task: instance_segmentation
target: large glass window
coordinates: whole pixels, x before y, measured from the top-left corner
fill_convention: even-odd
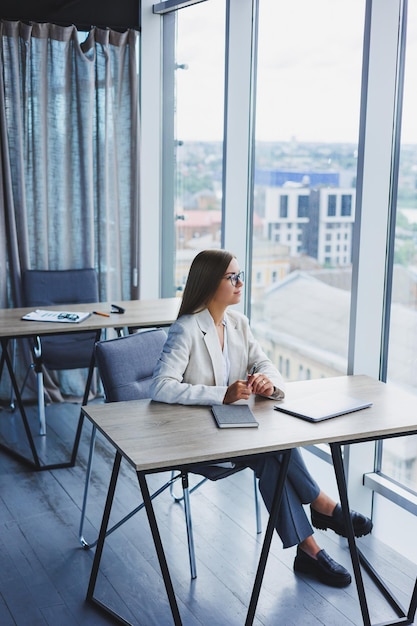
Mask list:
[[[257,76],[256,160],[254,194],[253,263],[251,318],[254,333],[287,379],[308,378],[346,374],[350,304],[352,228],[355,217],[355,195],[365,1],[361,0],[293,0],[289,2],[263,0],[259,4],[259,42]],[[283,213],[283,197],[286,197],[287,211]],[[255,279],[262,273],[263,281]]]
[[[222,202],[223,147],[225,27],[225,0],[209,0],[176,12],[177,25],[175,78],[176,146],[174,196],[176,250],[175,275],[176,290],[180,293],[184,285],[191,261],[199,250],[214,247],[220,247],[222,223],[221,207]]]
[[[415,87],[415,77],[417,70],[417,9],[416,2],[409,2],[408,7],[407,40],[405,67],[405,77],[397,202],[391,310],[390,311],[390,330],[387,378],[417,393],[417,114],[417,95]],[[417,437],[393,439],[384,443],[381,468],[383,473],[417,491]]]

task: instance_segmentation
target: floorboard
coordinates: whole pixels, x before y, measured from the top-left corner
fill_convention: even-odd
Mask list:
[[[91,424],[85,422],[76,467],[36,472],[4,451],[0,451],[0,625],[5,626],[99,626],[114,623],[113,619],[85,600],[94,551],[82,549],[79,540],[80,513],[91,430]],[[182,505],[173,501],[168,490],[155,500],[155,509],[184,626],[236,626],[244,624],[252,584],[263,540],[256,532],[252,472],[245,470],[218,483],[208,482],[192,495],[193,524],[198,573],[197,580],[190,580],[186,535]],[[107,538],[95,595],[136,626],[163,626],[171,624],[172,620],[145,512],[141,511]],[[254,626],[283,626],[320,625],[350,626],[362,623],[355,585],[341,590],[328,588],[315,581],[295,575],[292,568],[295,549],[283,550],[279,538],[274,536],[255,619]],[[47,437],[37,436],[36,407],[28,407],[30,422],[43,463],[68,458],[79,414],[79,406],[72,404],[55,404],[47,407]],[[417,567],[370,535],[358,541],[364,554],[373,562],[401,603],[407,605],[413,588]],[[84,533],[89,542],[97,538],[114,456],[113,449],[98,435]],[[141,502],[136,476],[130,466],[122,462],[112,518],[113,524]],[[395,614],[365,573],[365,580],[372,623],[387,624],[395,618]],[[23,437],[19,414],[3,409],[0,413],[0,440],[14,445]],[[318,532],[319,542],[334,558],[352,570],[346,542],[330,532]],[[171,476],[166,472],[148,477],[150,490],[157,488]],[[263,508],[262,525],[265,530],[267,515]],[[19,450],[31,453],[22,445]]]

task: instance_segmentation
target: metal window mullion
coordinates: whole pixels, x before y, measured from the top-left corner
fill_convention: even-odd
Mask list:
[[[399,24],[401,17],[403,0],[380,0],[377,4],[368,0],[364,55],[365,70],[363,74],[361,111],[361,126],[359,143],[357,197],[354,233],[354,261],[352,279],[351,321],[349,343],[349,373],[364,373],[379,379],[380,373],[382,340],[384,329],[384,322],[386,290],[386,253],[389,246],[389,226],[392,197],[394,138],[396,118],[398,79]]]
[[[251,257],[253,212],[252,207],[254,137],[254,101],[255,51],[257,23],[257,0],[226,0],[226,53],[225,82],[225,104],[223,158],[222,246],[236,255],[242,268],[246,270],[245,302],[241,302],[240,307],[247,312],[250,294],[250,263]]]
[[[395,245],[395,239],[397,208],[398,179],[399,173],[401,141],[401,129],[404,83],[407,18],[407,8],[408,0],[403,0],[400,7],[401,15],[399,29],[399,36],[396,89],[394,108],[394,120],[392,146],[392,170],[389,207],[388,239],[386,265],[386,281],[383,330],[382,337],[382,349],[380,371],[380,380],[387,381],[388,353],[392,288]]]
[[[403,0],[381,0],[374,2],[367,0],[362,85],[361,118],[358,157],[357,198],[354,231],[353,265],[348,366],[348,373],[367,374],[376,378],[380,378],[385,334],[387,330],[386,319],[389,282],[387,272],[387,253],[390,249],[390,229],[392,210],[395,151],[398,146],[395,141],[398,118],[398,52],[400,48],[401,24],[403,9]],[[369,515],[372,508],[372,494],[363,487],[363,475],[374,470],[375,444],[369,443],[351,447],[346,453],[350,500],[353,507]]]
[[[140,70],[140,118],[141,122],[140,139],[140,233],[139,266],[140,297],[144,299],[160,298],[161,259],[159,252],[161,245],[161,180],[162,176],[161,163],[162,128],[161,121],[161,104],[163,99],[161,75],[162,61],[162,17],[152,14],[152,0],[141,0]]]
[[[175,264],[176,252],[175,229],[175,216],[174,212],[175,200],[175,154],[176,148],[175,125],[175,78],[176,56],[176,36],[177,18],[176,14],[172,13],[163,17],[163,74],[162,81],[163,85],[162,132],[162,180],[161,191],[162,219],[160,252],[161,262],[161,297],[173,297],[175,293]]]

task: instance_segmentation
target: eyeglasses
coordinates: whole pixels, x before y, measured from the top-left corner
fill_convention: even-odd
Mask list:
[[[242,271],[238,273],[239,274],[233,273],[226,276],[225,277],[226,279],[231,281],[231,284],[235,287],[237,286],[238,282],[244,282],[244,271]]]
[[[79,320],[79,315],[75,313],[59,313],[58,318],[59,320],[63,320],[66,319],[70,321],[75,322]]]

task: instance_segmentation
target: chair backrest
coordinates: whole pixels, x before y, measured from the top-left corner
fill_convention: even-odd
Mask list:
[[[114,339],[98,342],[95,349],[96,362],[102,381],[107,402],[121,401],[150,398],[150,386],[154,369],[167,337],[166,332],[162,329],[150,329]]]
[[[99,301],[98,279],[96,270],[92,268],[86,268],[84,269],[54,270],[26,270],[22,276],[22,286],[24,306],[43,306],[63,304],[90,303]]]
[[[84,269],[54,270],[26,270],[22,275],[22,286],[24,306],[37,307],[67,304],[94,303],[99,301],[98,277],[95,269],[91,268]],[[65,335],[48,336],[42,338],[42,362],[48,369],[55,370],[77,369],[89,367],[96,339],[96,333],[82,333],[72,332]]]

